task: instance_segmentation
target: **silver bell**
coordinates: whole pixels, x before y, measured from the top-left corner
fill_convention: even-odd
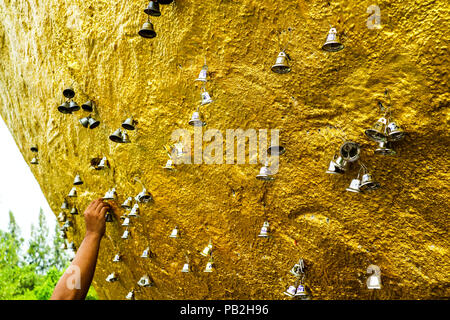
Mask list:
[[[266,165],[261,168],[259,174],[255,177],[259,180],[267,181],[271,181],[275,179],[271,176],[272,174],[268,166]]]
[[[74,180],[73,184],[76,185],[82,185],[83,183],[83,182],[80,177],[78,173],[74,179]]]
[[[149,255],[150,249],[148,246],[143,252],[141,256],[141,258],[149,258]]]
[[[69,206],[67,200],[64,200],[63,204],[61,205],[61,209],[64,209],[62,210],[67,209],[69,208]]]
[[[165,166],[164,165],[163,169],[170,170],[170,171],[174,170],[173,163],[172,159],[168,159]]]
[[[370,139],[377,142],[383,142],[387,141],[387,137],[385,133],[386,131],[386,125],[387,121],[386,118],[382,117],[375,124],[372,128],[365,130],[365,135]]]
[[[132,197],[128,197],[121,206],[121,207],[129,210],[130,208],[131,210],[131,206],[133,199]]]
[[[337,35],[337,31],[336,28],[331,28],[328,34],[325,42],[323,46],[322,45],[322,50],[329,52],[336,52],[342,50],[344,47],[344,45],[340,43]]]
[[[136,201],[140,202],[147,203],[153,200],[153,198],[151,194],[144,188],[143,189],[136,197]]]
[[[266,221],[264,222],[259,235],[257,236],[262,237],[266,238],[269,237],[269,231],[268,233],[269,223]]]
[[[288,64],[288,60],[290,60],[290,57],[283,51],[281,51],[278,56],[276,60],[276,62],[271,68],[272,71],[279,74],[285,74],[290,72],[292,70],[291,69]]]
[[[130,222],[130,220],[127,216],[127,218],[125,218],[123,224],[122,222],[122,226],[129,226]]]
[[[130,217],[137,217],[139,212],[139,205],[136,203],[133,207],[128,215]]]
[[[195,111],[192,116],[190,120],[189,121],[189,125],[197,127],[205,126],[206,124],[206,122],[202,121],[201,118],[200,113],[197,111]]]
[[[89,125],[89,129],[94,129],[100,125],[100,121],[96,120],[93,118],[89,117],[88,123]]]
[[[131,116],[130,118],[128,118],[122,123],[122,127],[127,130],[135,130],[135,122]]]
[[[296,293],[296,287],[291,285],[284,293],[286,295],[291,296],[289,297],[294,297]]]
[[[114,273],[109,274],[106,279],[107,282],[112,282],[110,283],[117,281],[118,279],[118,278],[115,274],[115,272],[112,272]]]
[[[148,275],[143,275],[145,276],[142,276],[138,282],[138,285],[142,287],[148,287],[152,286],[152,283],[149,278]]]
[[[353,162],[359,159],[360,153],[360,148],[359,144],[356,143],[351,141],[347,141],[341,146],[340,150],[340,154],[343,160],[350,162]]]
[[[124,131],[122,134],[122,143],[131,143],[131,142],[127,133],[127,132]]]
[[[106,168],[104,167],[109,167],[109,165],[108,161],[106,157],[103,157],[98,165],[96,169],[100,170]]]
[[[126,295],[126,299],[129,300],[134,300],[134,291],[132,290]]]
[[[119,254],[116,254],[113,260],[113,262],[120,262],[121,260],[121,258]]]
[[[172,238],[179,238],[178,229],[176,225],[175,227],[172,231],[169,237]]]
[[[379,146],[374,152],[374,154],[379,155],[393,156],[396,155],[396,151],[390,148],[390,143],[388,142],[379,142]]]
[[[77,192],[75,187],[73,187],[70,191],[68,195],[68,197],[77,197]]]
[[[90,117],[85,117],[81,119],[79,119],[79,121],[83,127],[88,128],[89,126],[89,121]]]
[[[128,239],[129,233],[128,229],[126,229],[123,234],[121,238],[124,239]]]
[[[326,173],[331,174],[344,174],[345,172],[346,171],[342,169],[338,166],[334,160],[331,160],[327,171],[326,172]]]
[[[182,272],[184,273],[188,273],[190,270],[188,262],[187,264],[186,262],[183,266],[183,267],[181,271]]]
[[[398,141],[404,138],[405,134],[406,134],[395,122],[391,120],[387,125],[386,128],[386,133],[390,141]]]
[[[212,272],[213,270],[213,261],[212,257],[211,257],[208,262],[204,270],[204,272]]]
[[[206,91],[205,91],[201,93],[201,105],[205,105],[213,102],[213,101],[210,96],[208,92]]]
[[[346,190],[350,192],[360,193],[360,181],[359,177],[357,178],[352,180],[349,187]]]
[[[113,141],[114,142],[119,143],[123,143],[123,138],[122,131],[119,127],[114,133],[109,136],[109,139]]]
[[[105,200],[115,200],[116,196],[116,192],[115,188],[112,188],[112,189],[106,192],[104,197],[102,198]]]
[[[78,215],[78,211],[76,207],[75,208],[74,206],[70,212],[71,215]]]
[[[295,296],[307,296],[307,294],[305,288],[301,283],[297,288],[296,291]]]
[[[361,192],[362,191],[375,190],[381,187],[379,183],[374,181],[371,175],[372,174],[366,173],[362,176],[360,187]]]
[[[30,162],[31,164],[35,165],[39,164],[38,159],[35,157],[34,156]]]
[[[209,256],[212,250],[213,246],[212,247],[212,243],[210,240],[209,243],[200,254],[206,257],[207,256]]]
[[[64,222],[66,219],[65,213],[64,212],[60,212],[60,214],[59,214],[57,219],[58,219],[59,222]]]
[[[205,64],[202,68],[197,79],[195,81],[207,82],[207,72],[208,68],[206,64]]]

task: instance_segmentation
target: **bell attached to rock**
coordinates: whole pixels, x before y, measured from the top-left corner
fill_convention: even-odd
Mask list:
[[[121,237],[123,239],[128,239],[129,233],[128,229],[126,229]]]
[[[106,279],[107,282],[114,282],[118,280],[118,279],[114,272],[110,274],[109,274]]]
[[[71,112],[75,112],[79,110],[80,110],[80,109],[79,105],[75,102],[74,101],[70,101],[69,108]]]
[[[388,142],[379,142],[379,147],[373,152],[377,155],[393,156],[396,155],[396,151],[390,148],[390,143]]]
[[[181,272],[188,273],[190,271],[189,268],[189,264],[187,263],[186,262],[183,266],[182,270],[181,271]]]
[[[139,212],[139,205],[136,203],[133,207],[128,215],[130,217],[137,217]]]
[[[67,200],[64,200],[63,204],[61,205],[61,209],[64,209],[62,210],[67,209],[69,208],[69,206]]]
[[[66,217],[64,212],[60,212],[60,213],[57,218],[59,222],[64,222],[66,219]]]
[[[76,207],[73,207],[70,212],[71,215],[78,215],[78,211]]]
[[[161,14],[158,1],[150,1],[147,8],[145,10],[144,8],[144,12],[148,15],[153,16],[161,16]]]
[[[345,172],[345,170],[341,169],[336,163],[334,160],[331,160],[328,169],[326,172],[326,173],[331,174],[344,174]]]
[[[126,217],[123,222],[122,225],[123,226],[129,226],[130,220],[128,217]]]
[[[337,32],[336,28],[331,28],[329,31],[327,38],[323,46],[322,45],[322,50],[329,52],[336,52],[342,50],[344,47],[344,45],[340,43],[337,34]]]
[[[117,143],[123,143],[123,138],[121,129],[117,129],[113,134],[109,136],[109,139]]]
[[[96,120],[93,118],[89,117],[88,124],[89,129],[94,129],[100,125],[100,121]]]
[[[283,51],[281,51],[278,56],[276,60],[276,62],[271,68],[272,71],[279,74],[285,74],[290,72],[292,70],[291,69],[288,64],[288,60],[290,60],[289,56]]]
[[[167,5],[172,3],[174,1],[172,0],[158,0],[158,3],[162,5]]]
[[[31,151],[36,153],[37,151],[38,153],[38,147],[36,146],[34,146],[30,148]]]
[[[295,295],[297,290],[295,286],[289,286],[289,288],[283,293],[286,295],[291,296],[289,297],[294,297]]]
[[[201,105],[204,105],[212,103],[213,101],[210,96],[208,92],[206,91],[205,91],[201,93]]]
[[[64,88],[63,93],[64,97],[69,98],[67,99],[72,99],[75,95],[75,93],[73,87],[69,87],[65,89]]]
[[[362,177],[360,186],[360,190],[362,191],[375,190],[381,187],[379,183],[374,181],[372,177],[369,173],[365,173]]]
[[[275,179],[271,177],[272,174],[268,166],[266,165],[261,168],[259,174],[255,177],[259,180],[267,181],[271,181]]]
[[[80,177],[78,173],[74,179],[74,180],[73,184],[76,185],[82,185],[83,183],[83,182]]]
[[[205,64],[202,68],[197,79],[195,81],[207,82],[207,72],[208,68],[206,64]]]
[[[68,197],[77,197],[77,192],[75,187],[73,187],[70,191],[68,195]]]
[[[135,122],[132,117],[128,118],[122,123],[122,127],[127,130],[135,130]]]
[[[170,170],[174,170],[173,163],[172,159],[168,159],[165,166],[164,165],[163,169]]]
[[[153,200],[153,198],[151,194],[144,188],[143,189],[136,197],[136,200],[139,202],[147,203]]]
[[[129,300],[134,300],[134,291],[132,290],[126,295],[126,299]]]
[[[113,260],[113,262],[120,262],[121,260],[121,258],[119,254],[116,254]]]
[[[131,210],[131,207],[133,199],[132,197],[128,197],[121,206],[121,207],[129,210],[130,208]]]
[[[359,144],[356,143],[351,141],[347,141],[341,146],[340,150],[340,154],[343,160],[350,162],[353,162],[359,159],[360,153],[360,148]]]
[[[398,141],[404,138],[404,137],[406,133],[393,121],[391,121],[387,124],[386,129],[386,133],[390,141]]]
[[[357,178],[352,180],[349,187],[346,190],[350,192],[360,193],[360,185],[361,181],[360,181],[359,177]]]
[[[102,198],[105,200],[115,200],[116,196],[116,192],[115,188],[112,188],[110,191],[106,192],[104,197]]]
[[[113,222],[113,215],[109,212],[107,212],[105,216],[105,221],[109,223]]]
[[[108,164],[107,158],[105,157],[103,157],[99,163],[96,169],[100,170],[105,168],[106,167],[110,166]]]
[[[177,225],[172,231],[169,237],[172,238],[179,238],[178,230]]]
[[[204,272],[212,272],[213,270],[213,261],[212,257],[211,257],[208,262],[204,270]]]
[[[209,256],[211,252],[212,248],[212,242],[210,241],[209,243],[200,254],[204,256]]]
[[[257,236],[262,237],[266,238],[269,237],[269,233],[268,228],[269,228],[269,224],[266,220],[263,224],[262,229],[261,227],[260,234]]]
[[[286,150],[285,149],[283,146],[279,146],[273,145],[274,146],[270,146],[267,150],[268,155],[273,156],[279,156],[284,154]]]
[[[138,282],[138,285],[142,287],[148,287],[152,286],[152,282],[151,282],[149,277],[147,276],[149,275],[146,275],[142,276]]]
[[[375,124],[372,128],[365,130],[365,135],[370,139],[377,142],[385,142],[387,141],[387,137],[385,133],[386,131],[386,125],[387,121],[386,118],[382,117]]]
[[[146,38],[152,38],[156,37],[156,32],[154,31],[154,27],[152,23],[148,20],[148,21],[144,23],[142,27],[139,31],[138,33],[141,37]]]
[[[373,274],[368,278],[367,285],[368,289],[381,289],[381,280],[379,275]]]
[[[84,111],[91,112],[93,111],[94,103],[93,101],[89,100],[87,102],[83,103],[81,107]]]
[[[58,105],[58,111],[64,114],[70,114],[73,112],[70,110],[70,106],[68,102],[66,102],[62,103],[59,107]]]
[[[83,127],[88,128],[89,126],[89,121],[90,117],[85,117],[81,119],[79,119],[79,121]]]
[[[199,112],[197,111],[195,111],[192,116],[190,120],[189,121],[189,125],[191,125],[197,127],[205,126],[207,124],[201,120],[201,117]]]
[[[39,164],[38,159],[35,157],[34,156],[30,162],[30,164],[36,165]]]
[[[123,131],[122,136],[122,143],[131,143],[131,142],[127,133],[128,132]]]
[[[149,258],[149,253],[150,249],[148,246],[143,252],[141,256],[141,258]]]
[[[301,283],[297,288],[296,291],[295,296],[306,296],[307,294],[305,288]]]

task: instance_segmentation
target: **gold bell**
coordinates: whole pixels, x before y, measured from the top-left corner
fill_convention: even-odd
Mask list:
[[[153,24],[152,24],[149,19],[148,21],[144,23],[142,28],[140,29],[138,33],[141,37],[146,38],[152,38],[156,37],[156,33],[154,30]]]
[[[292,70],[291,69],[288,64],[288,60],[290,60],[290,57],[283,51],[281,51],[278,56],[276,60],[276,62],[271,68],[272,71],[279,74],[285,74],[290,72]]]
[[[328,33],[327,38],[323,46],[322,45],[322,50],[329,52],[336,52],[342,50],[344,47],[344,45],[340,43],[337,35],[337,31],[336,28],[331,28]]]

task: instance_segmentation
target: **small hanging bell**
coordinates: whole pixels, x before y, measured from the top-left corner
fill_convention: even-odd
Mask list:
[[[100,125],[100,121],[96,120],[93,118],[89,117],[88,123],[89,127],[89,129],[94,129]]]
[[[60,214],[59,214],[57,219],[58,219],[59,222],[64,222],[66,219],[65,213],[64,212],[60,212]]]
[[[331,28],[328,34],[325,42],[323,46],[322,45],[322,50],[329,52],[336,52],[342,50],[344,47],[344,45],[340,43],[337,35],[337,31],[336,28]]]
[[[178,229],[178,228],[176,225],[175,227],[172,231],[169,237],[172,238],[179,238]]]
[[[368,289],[381,289],[380,278],[380,277],[374,274],[370,276],[367,285]]]
[[[80,110],[80,109],[79,105],[75,102],[74,101],[70,101],[69,106],[69,108],[71,112],[75,112],[79,110]]]
[[[213,246],[212,247],[212,243],[210,240],[209,243],[200,254],[206,257],[207,256],[209,256]]]
[[[73,207],[70,212],[71,215],[78,215],[78,211],[76,207]]]
[[[82,185],[83,183],[83,182],[80,177],[78,173],[74,179],[74,180],[73,184],[76,185]]]
[[[128,239],[129,233],[128,229],[126,229],[123,234],[121,238],[124,239]]]
[[[64,201],[61,206],[61,209],[65,210],[63,209],[68,209],[69,207],[67,200],[64,200]]]
[[[191,125],[197,127],[205,126],[206,124],[206,122],[203,122],[201,119],[200,113],[197,111],[195,111],[192,116],[190,120],[189,121],[189,125]]]
[[[188,273],[190,271],[189,268],[189,264],[187,263],[186,262],[183,266],[182,270],[181,271],[181,272]]]
[[[292,70],[291,69],[288,64],[288,60],[290,60],[290,57],[283,51],[281,51],[278,56],[276,60],[276,62],[271,68],[272,71],[279,74],[285,74],[290,72]]]
[[[128,197],[121,206],[121,207],[129,210],[130,208],[131,210],[131,206],[133,199],[132,197]]]
[[[39,164],[38,159],[35,157],[34,156],[30,162],[30,164],[36,165]]]
[[[89,127],[89,123],[90,117],[85,117],[81,119],[79,119],[79,121],[83,127],[87,128]]]
[[[128,132],[123,131],[122,134],[122,143],[131,143],[131,142],[127,133]]]
[[[68,195],[68,197],[77,197],[77,192],[76,187],[73,187],[70,191]]]
[[[208,92],[207,91],[203,91],[201,94],[201,105],[204,105],[212,103],[213,101]]]
[[[275,179],[272,177],[271,176],[272,174],[267,164],[261,168],[259,174],[255,177],[259,180],[267,181],[271,181]]]
[[[129,300],[134,300],[134,290],[132,290],[126,295],[126,299]]]
[[[165,166],[164,165],[163,169],[170,170],[174,170],[173,163],[172,159],[168,159]]]
[[[105,167],[109,167],[109,165],[108,161],[106,157],[103,157],[99,163],[96,168],[98,170],[104,169]]]
[[[119,143],[123,143],[123,138],[121,129],[117,129],[113,134],[109,136],[109,139],[113,141],[114,142]]]
[[[286,295],[291,296],[289,297],[294,297],[296,293],[296,287],[291,285],[284,293]]]
[[[136,203],[133,207],[128,215],[130,217],[137,217],[139,212],[139,205]]]
[[[105,216],[105,220],[108,224],[109,223],[113,222],[113,215],[109,212],[107,212]]]
[[[112,189],[106,192],[104,197],[102,198],[105,200],[115,200],[116,196],[116,192],[115,188],[112,188]]]
[[[34,146],[30,148],[31,151],[36,153],[37,151],[38,153],[38,147],[36,146]]]
[[[387,141],[387,137],[385,133],[386,131],[386,125],[387,121],[386,118],[382,117],[375,124],[372,128],[365,130],[365,135],[370,139],[377,142],[385,142]]]
[[[386,127],[386,133],[390,141],[398,141],[404,138],[405,134],[406,134],[394,121],[390,120]]]
[[[204,270],[204,272],[212,272],[213,270],[213,260],[211,256]]]
[[[107,282],[112,282],[110,283],[117,281],[118,279],[118,278],[115,274],[115,272],[112,272],[114,273],[109,274],[106,279]]]
[[[158,1],[150,1],[147,8],[145,9],[144,10],[145,13],[150,16],[161,16],[161,14]]]
[[[346,190],[350,192],[360,193],[360,184],[361,182],[358,175],[358,178],[352,180],[349,187]]]
[[[63,93],[64,97],[69,98],[67,99],[72,99],[75,95],[75,93],[73,87],[69,87],[65,89],[64,88]]]
[[[269,224],[266,220],[263,224],[262,229],[261,227],[260,234],[257,236],[262,237],[266,238],[269,237],[269,231],[268,233]]]
[[[152,286],[152,283],[149,278],[148,275],[143,275],[145,276],[142,276],[138,282],[138,285],[142,287],[148,287]]]
[[[374,154],[379,155],[392,156],[396,155],[396,151],[390,148],[390,143],[388,142],[379,142],[379,148],[377,148],[374,152]]]
[[[144,188],[143,189],[136,197],[136,201],[144,203],[147,203],[153,200],[153,198],[151,194]]]
[[[353,162],[359,159],[360,153],[360,148],[359,144],[356,143],[351,141],[347,141],[341,146],[340,150],[340,154],[343,160],[350,162]]]
[[[154,27],[152,23],[151,23],[149,19],[148,21],[144,23],[142,27],[139,31],[138,33],[141,37],[146,38],[152,38],[156,37],[156,32],[154,31]]]
[[[285,149],[283,146],[279,146],[273,145],[274,146],[270,146],[267,150],[268,155],[273,156],[279,156],[284,154],[286,150]]]
[[[143,252],[141,256],[141,258],[149,258],[149,253],[150,249],[148,246]]]
[[[307,294],[305,288],[301,283],[297,288],[296,291],[295,296],[303,296],[301,297],[307,296]]]
[[[58,105],[58,111],[64,114],[70,114],[73,112],[70,110],[70,106],[68,102],[66,102],[62,103],[59,107]]]
[[[127,130],[135,130],[135,122],[131,116],[130,118],[128,118],[122,123],[122,127]]]
[[[128,217],[126,217],[123,222],[122,225],[123,226],[129,226],[130,220]]]
[[[119,254],[116,254],[113,260],[113,262],[120,262],[121,260],[121,258]]]
[[[380,188],[380,184],[378,182],[374,181],[371,175],[372,174],[366,173],[362,176],[360,187],[361,192],[362,191],[375,190],[379,188]]]
[[[343,170],[332,160],[329,165],[328,170],[327,169],[326,173],[331,174],[344,174],[345,172],[345,170]]]
[[[207,82],[207,72],[208,68],[206,64],[205,64],[202,68],[197,79],[195,81]]]
[[[93,101],[89,100],[87,102],[83,103],[81,107],[84,111],[91,112],[93,111],[94,103]]]

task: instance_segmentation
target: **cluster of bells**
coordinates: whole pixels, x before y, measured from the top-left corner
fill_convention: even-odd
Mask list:
[[[35,156],[35,158],[34,156],[30,162],[31,164],[35,165],[39,164],[37,156]],[[38,150],[37,146],[34,146],[30,148],[31,152],[36,153],[38,152]]]
[[[329,52],[336,52],[342,50],[345,46],[339,41],[336,28],[332,27],[329,31],[325,42],[322,47],[322,50]],[[289,66],[289,62],[291,59],[289,55],[283,49],[279,54],[274,65],[271,68],[272,71],[279,74],[285,74],[291,72],[291,67]]]
[[[208,67],[205,63],[200,72],[198,78],[194,80],[196,81],[203,82],[203,85],[201,89],[201,103],[200,101],[201,106],[203,106],[209,104],[213,102],[212,98],[206,90],[207,76]],[[206,125],[206,122],[203,121],[199,110],[199,107],[197,107],[197,110],[192,114],[191,118],[188,123],[192,126],[197,127],[202,127]]]
[[[284,292],[283,293],[288,296],[292,298],[299,298],[303,300],[307,300],[311,298],[310,297],[304,285],[305,272],[305,268],[303,259],[300,259],[298,263],[294,265],[292,269],[291,268],[290,273],[296,277],[296,280],[294,284],[288,287],[288,289]]]
[[[70,87],[63,90],[63,96],[69,100],[64,102],[58,107],[58,111],[64,114],[71,114],[76,111],[80,110],[80,106],[73,100],[75,93],[74,88]],[[93,129],[99,126],[100,122],[96,120],[89,115],[89,116],[83,118],[79,120],[82,126],[86,128]],[[89,100],[83,104],[82,104],[81,108],[85,111],[89,112],[93,112],[95,104],[92,100]]]
[[[350,164],[356,162],[360,157],[360,148],[359,144],[351,141],[345,141],[341,146],[339,150],[339,155],[335,154],[334,158],[330,162],[328,169],[325,173],[332,174],[344,174],[347,170]],[[362,191],[376,190],[376,189],[380,188],[380,184],[378,182],[374,181],[372,175],[368,171],[367,167],[360,162],[360,169],[357,177],[351,181],[350,186],[345,190],[358,193]]]
[[[122,124],[122,128],[125,129],[124,131],[120,128],[113,132],[109,137],[110,140],[117,143],[130,143],[129,137],[126,130],[127,130],[131,130],[132,131],[136,129],[135,126],[137,123],[132,117],[128,117]]]
[[[159,5],[167,5],[173,2],[173,0],[159,0],[157,1],[150,1],[148,5],[144,10],[144,13],[147,14],[148,19],[147,20],[139,31],[138,33],[141,37],[146,38],[152,38],[156,37],[156,33],[154,29],[154,27],[150,20],[150,16],[152,16],[156,17],[161,16],[161,13]]]

